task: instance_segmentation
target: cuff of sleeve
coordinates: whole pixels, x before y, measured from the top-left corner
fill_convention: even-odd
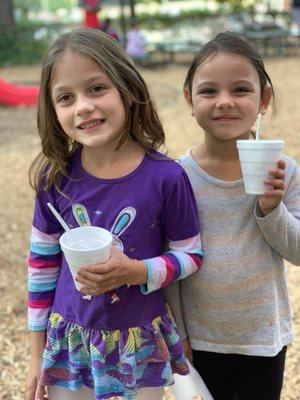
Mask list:
[[[147,283],[145,284],[140,285],[140,289],[142,294],[146,295],[156,290],[154,276],[154,268],[152,268],[152,264],[150,260],[144,260],[142,261],[146,264],[147,270],[147,274],[148,278],[147,279]]]
[[[28,330],[31,331],[43,331],[47,329],[47,324],[43,325],[31,325],[29,322],[28,326]]]
[[[279,206],[275,208],[272,212],[265,216],[264,217],[262,213],[257,202],[255,206],[255,208],[254,215],[259,227],[265,232],[271,232],[277,229],[278,224],[281,218],[284,213],[286,208],[284,204],[281,202]]]
[[[263,221],[267,221],[271,220],[273,224],[274,222],[274,218],[279,218],[280,215],[282,211],[283,203],[281,202],[276,208],[271,211],[268,215],[264,216],[259,206],[259,204],[257,200],[256,202],[254,212],[254,214],[257,220]]]

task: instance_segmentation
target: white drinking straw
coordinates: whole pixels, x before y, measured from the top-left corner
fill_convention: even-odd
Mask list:
[[[59,222],[64,229],[65,231],[69,231],[70,229],[69,227],[60,215],[52,205],[51,203],[47,203],[48,208],[49,207],[53,214]]]
[[[259,113],[257,119],[256,132],[255,139],[258,140],[259,140],[260,136],[261,124],[262,115],[263,114]]]

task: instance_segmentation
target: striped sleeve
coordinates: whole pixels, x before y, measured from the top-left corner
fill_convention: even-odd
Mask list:
[[[143,294],[148,294],[171,283],[185,278],[195,272],[201,267],[202,263],[203,254],[200,234],[184,240],[176,241],[169,241],[168,246],[168,251],[161,256],[143,260],[147,266],[148,280],[146,285],[141,285],[141,290]]]
[[[56,286],[61,264],[61,251],[59,243],[59,239],[60,233],[54,234],[46,234],[32,226],[30,253],[28,261],[28,324],[29,330],[37,331],[46,329],[50,307],[52,306],[55,293]]]

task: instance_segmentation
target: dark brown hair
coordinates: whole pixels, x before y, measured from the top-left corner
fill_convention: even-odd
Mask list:
[[[272,90],[273,95],[274,97],[274,91],[271,79],[265,69],[264,63],[259,55],[253,47],[252,47],[244,40],[237,35],[230,32],[223,32],[218,34],[210,41],[202,47],[200,51],[196,54],[187,74],[184,84],[184,89],[192,93],[192,85],[194,76],[197,69],[203,62],[211,56],[219,52],[224,52],[239,55],[247,59],[254,67],[259,77],[260,83],[261,94],[263,93],[267,85],[269,84]]]
[[[42,146],[42,150],[31,165],[29,172],[30,184],[37,192],[40,188],[41,180],[45,181],[45,190],[49,190],[53,183],[58,189],[61,176],[68,176],[68,169],[70,158],[79,144],[69,138],[63,130],[57,118],[52,99],[51,90],[55,68],[59,60],[66,51],[72,51],[89,57],[96,62],[118,90],[123,102],[126,117],[123,129],[120,133],[117,148],[119,148],[129,136],[138,142],[147,151],[158,148],[165,143],[165,134],[154,105],[151,99],[145,82],[134,66],[133,62],[117,41],[101,31],[90,29],[80,28],[61,35],[47,51],[44,58],[42,70],[37,119],[37,124]]]

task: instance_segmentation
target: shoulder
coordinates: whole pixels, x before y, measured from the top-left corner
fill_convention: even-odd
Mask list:
[[[178,159],[173,159],[168,156],[167,155],[157,151],[151,151],[148,155],[149,162],[152,170],[159,171],[159,175],[171,179],[176,179],[185,174],[185,172],[181,164]]]
[[[147,180],[149,177],[149,181],[158,188],[162,188],[165,193],[171,193],[175,190],[190,190],[190,184],[188,176],[186,172],[180,163],[176,160],[172,159],[166,155],[156,151],[151,153],[148,157]]]
[[[194,180],[199,178],[200,170],[199,166],[195,160],[193,158],[191,154],[192,149],[190,149],[184,155],[180,157],[179,162],[182,167],[185,171],[190,179]]]
[[[193,161],[191,155],[191,149],[187,151],[184,155],[180,157],[179,162],[183,167],[190,165],[191,165],[192,161]]]

